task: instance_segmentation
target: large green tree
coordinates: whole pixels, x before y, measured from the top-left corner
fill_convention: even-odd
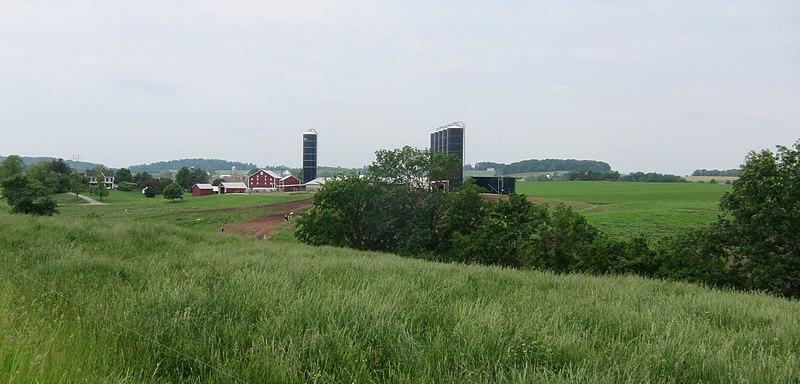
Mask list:
[[[172,203],[178,198],[182,199],[184,191],[181,185],[176,182],[174,182],[163,189],[163,195],[165,199],[172,199]]]
[[[57,212],[57,203],[47,196],[47,189],[37,180],[19,174],[5,179],[0,184],[2,187],[2,198],[6,200],[12,212],[17,213],[40,215],[52,215]]]
[[[800,140],[791,147],[778,146],[776,152],[765,150],[758,152],[753,151],[747,156],[738,180],[734,184],[732,190],[724,195],[721,201],[721,208],[729,216],[716,226],[727,233],[725,237],[729,243],[728,256],[733,263],[740,266],[749,279],[752,288],[800,298],[800,191]]]
[[[128,168],[120,168],[116,170],[115,175],[115,182],[117,183],[128,182],[133,182],[133,178],[131,172]]]
[[[187,189],[191,188],[194,183],[193,181],[194,179],[192,172],[189,168],[184,166],[179,169],[175,175],[175,180],[182,188]]]
[[[87,182],[85,177],[81,174],[74,170],[69,176],[69,185],[68,192],[75,194],[77,200],[79,199],[78,195],[87,189]]]
[[[104,197],[108,196],[110,193],[105,185],[105,184],[102,179],[98,180],[97,184],[93,187],[92,188],[92,193],[97,196],[99,197],[100,201],[103,201]]]
[[[23,174],[25,169],[25,165],[23,160],[20,156],[16,155],[9,155],[0,164],[0,181],[13,176]]]
[[[399,149],[390,150],[382,149],[375,152],[376,160],[368,167],[370,178],[383,183],[397,185],[404,185],[410,188],[430,188],[430,181],[445,180],[450,180],[452,184],[461,184],[459,179],[461,163],[457,156],[431,152],[427,149],[422,149],[406,146]]]
[[[190,188],[195,184],[199,183],[206,184],[209,182],[209,175],[205,170],[198,168],[196,168],[192,170],[192,184],[188,187]]]

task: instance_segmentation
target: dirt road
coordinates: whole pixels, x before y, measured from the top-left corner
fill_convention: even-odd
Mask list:
[[[268,205],[269,210],[265,215],[239,223],[230,224],[225,227],[225,232],[246,236],[253,236],[259,238],[264,238],[264,236],[286,220],[283,217],[293,211],[295,215],[309,209],[313,206],[313,199],[302,200]]]

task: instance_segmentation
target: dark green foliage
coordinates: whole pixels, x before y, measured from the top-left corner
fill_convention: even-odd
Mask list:
[[[81,193],[86,190],[87,186],[87,181],[85,177],[81,174],[74,170],[69,176],[69,187],[68,192],[75,194],[78,199],[77,194]]]
[[[175,181],[185,190],[191,189],[192,186],[198,183],[208,183],[209,177],[207,173],[203,170],[199,168],[190,169],[186,167],[181,167],[178,171],[175,176]]]
[[[521,195],[511,195],[507,200],[485,201],[480,194],[480,189],[469,183],[453,194],[423,188],[408,188],[417,180],[415,175],[424,175],[425,171],[409,166],[388,153],[393,169],[412,170],[401,177],[389,177],[389,172],[370,179],[351,176],[328,182],[315,197],[314,208],[298,219],[297,235],[303,242],[319,245],[326,244],[368,250],[376,250],[442,261],[488,264],[519,268],[540,268],[562,273],[622,274],[630,273],[657,278],[686,281],[714,286],[761,290],[790,297],[800,296],[800,195],[800,141],[793,148],[779,147],[777,153],[766,151],[750,153],[734,188],[722,198],[721,207],[727,214],[712,225],[650,243],[644,238],[620,239],[605,234],[588,224],[585,218],[564,205],[553,207],[534,204]],[[641,181],[664,181],[677,176],[636,173]]]
[[[381,229],[367,225],[376,221],[374,215],[381,209],[376,204],[378,185],[367,181],[356,175],[348,175],[335,180],[328,181],[325,185],[314,197],[314,207],[309,211],[305,213],[297,220],[296,235],[301,241],[314,245],[331,245],[348,247],[358,249],[367,249],[378,248],[373,234]]]
[[[498,175],[514,174],[519,173],[544,172],[563,171],[588,172],[609,173],[611,169],[610,165],[604,162],[589,160],[561,159],[546,159],[542,160],[530,159],[508,164],[488,162],[475,163],[474,170],[485,170],[489,168],[494,168]]]
[[[5,180],[5,179],[16,175],[20,175],[24,172],[25,164],[23,160],[20,156],[14,155],[10,155],[4,159],[0,164],[0,181]]]
[[[162,177],[158,179],[158,187],[159,193],[163,193],[163,190],[170,185],[174,183],[174,181],[170,178],[164,177]]]
[[[427,149],[420,149],[407,146],[400,149],[390,150],[383,149],[376,151],[376,160],[369,167],[369,175],[374,181],[394,185],[404,185],[410,188],[428,188],[429,181],[449,180],[451,185],[456,186],[461,184],[460,175],[461,161],[457,156],[440,153],[432,153]]]
[[[147,172],[142,172],[137,174],[132,178],[137,185],[140,190],[143,190],[146,196],[150,193],[153,195],[147,197],[152,197],[161,192],[161,184],[159,180],[155,178]]]
[[[179,169],[175,175],[175,180],[179,185],[181,187],[185,189],[189,189],[194,185],[192,173],[189,168],[184,166]]]
[[[456,193],[449,194],[438,190],[410,189],[404,186],[378,183],[352,175],[327,182],[315,197],[314,207],[297,220],[296,235],[301,241],[316,245],[333,245],[365,250],[375,250],[440,260],[499,265],[518,268],[537,267],[566,272],[574,270],[577,261],[584,257],[584,251],[597,235],[597,231],[586,223],[585,219],[563,205],[550,211],[546,206],[533,204],[521,195],[511,195],[509,199],[496,202],[483,201],[476,186],[468,183]]]
[[[133,183],[133,177],[130,170],[127,168],[120,168],[115,171],[115,182],[119,184],[125,182]]]
[[[619,181],[630,182],[687,182],[684,178],[674,175],[663,174],[650,172],[650,173],[639,172],[635,172],[619,177]]]
[[[168,186],[163,190],[163,195],[165,199],[172,199],[173,202],[178,198],[182,199],[184,191],[181,185],[179,185],[176,181]]]
[[[700,170],[695,170],[692,174],[692,176],[720,176],[735,177],[740,175],[741,169],[717,170],[698,169]]]
[[[53,159],[49,160],[42,160],[29,166],[26,171],[26,175],[31,178],[36,180],[45,187],[49,194],[70,192],[71,188],[71,175],[73,171],[63,159]]]
[[[231,169],[233,166],[242,171],[258,167],[254,164],[250,163],[246,163],[216,159],[209,159],[195,158],[193,159],[183,159],[157,162],[148,164],[136,165],[129,167],[132,172],[142,172],[157,173],[163,171],[174,170],[183,167],[201,169],[216,170]]]
[[[742,268],[750,279],[751,288],[800,298],[800,192],[800,140],[792,147],[778,146],[777,154],[771,151],[751,152],[741,170],[740,178],[734,183],[732,191],[725,194],[721,201],[721,208],[730,215],[722,220],[716,225],[725,231],[725,240],[729,247],[724,254],[730,257],[743,258]]]
[[[57,212],[57,203],[47,196],[47,190],[38,181],[19,174],[2,180],[2,196],[10,207],[12,212],[17,213],[37,215],[45,215],[50,216]]]
[[[134,187],[132,183],[127,181],[123,181],[123,182],[118,183],[116,189],[120,191],[128,192],[132,191]]]
[[[91,193],[99,197],[100,201],[103,201],[104,197],[109,195],[109,192],[105,185],[105,183],[101,181],[103,180],[98,180],[97,184],[92,188]]]
[[[615,171],[611,172],[579,171],[574,171],[569,173],[564,177],[570,181],[618,181],[620,178],[620,173]]]

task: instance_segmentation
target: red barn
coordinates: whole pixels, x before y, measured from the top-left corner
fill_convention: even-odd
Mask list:
[[[302,185],[298,178],[290,174],[289,174],[282,177],[279,181],[280,189],[285,192],[290,191],[296,191],[300,189]]]
[[[240,193],[247,193],[247,186],[242,182],[223,182],[219,184],[219,194]]]
[[[193,196],[204,196],[214,194],[214,187],[210,184],[196,184],[191,187],[192,195]]]
[[[271,171],[265,170],[260,170],[248,176],[247,182],[248,181],[249,188],[254,189],[267,189],[274,190],[278,188],[280,177],[279,175]]]

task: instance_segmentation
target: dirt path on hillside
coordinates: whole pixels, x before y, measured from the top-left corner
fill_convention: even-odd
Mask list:
[[[308,210],[313,206],[313,199],[307,199],[303,200],[265,205],[268,210],[266,214],[262,216],[242,222],[231,224],[225,226],[225,232],[246,236],[252,236],[258,238],[264,238],[265,235],[273,230],[279,225],[285,221],[284,216],[292,212],[296,215],[301,212]]]

